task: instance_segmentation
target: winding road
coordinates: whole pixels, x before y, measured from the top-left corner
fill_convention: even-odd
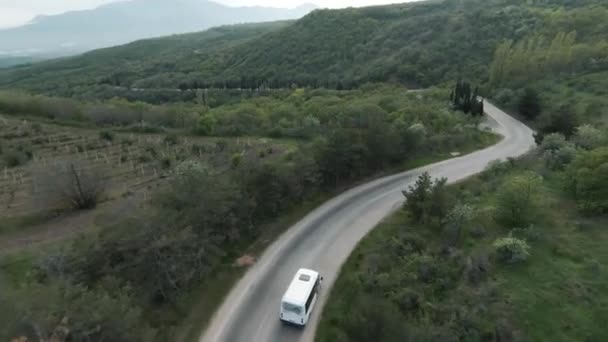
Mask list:
[[[332,199],[316,209],[290,228],[274,243],[267,250],[230,292],[212,319],[199,342],[272,342],[313,341],[320,314],[342,265],[360,240],[384,218],[400,207],[404,200],[401,191],[413,183],[419,175],[426,171],[433,177],[446,177],[452,183],[481,172],[491,160],[521,156],[534,146],[533,131],[522,123],[511,117],[487,101],[485,107],[486,112],[493,120],[491,127],[505,138],[497,144],[476,152],[373,181],[354,188]],[[317,306],[309,323],[304,330],[281,325],[278,314],[280,300],[294,274],[301,266],[317,270],[326,278]]]

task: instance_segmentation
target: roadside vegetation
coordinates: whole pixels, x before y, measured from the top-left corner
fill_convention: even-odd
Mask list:
[[[123,133],[124,123],[109,121],[101,123],[75,115],[77,127],[63,127],[72,132],[86,131],[88,126],[103,128],[91,140],[106,146],[121,145],[124,138],[132,137],[134,147],[142,138],[141,154],[159,142],[168,150],[183,150],[185,154],[164,164],[163,157],[149,155],[150,161],[163,171],[156,186],[148,191],[149,200],[112,225],[38,253],[18,254],[6,257],[1,269],[7,284],[1,298],[7,319],[3,319],[3,339],[22,335],[34,338],[46,338],[66,330],[72,338],[121,341],[148,340],[172,340],[192,306],[191,300],[200,286],[234,273],[236,260],[244,255],[263,238],[273,237],[265,231],[278,219],[288,215],[300,205],[388,169],[400,169],[421,159],[446,158],[453,152],[465,152],[496,142],[495,136],[478,128],[480,118],[450,109],[448,92],[440,89],[413,93],[404,88],[386,85],[370,85],[360,90],[346,91],[295,89],[283,95],[260,96],[242,102],[211,108],[200,106],[193,124],[182,127],[169,127],[166,134]],[[95,207],[99,188],[94,175],[80,171],[80,164],[67,162],[60,173],[33,177],[39,180],[49,179],[66,191],[51,191],[54,201],[69,204],[74,209]],[[42,118],[49,107],[40,105],[40,114],[29,118],[43,121],[42,130],[59,127]],[[142,104],[140,125],[146,124],[156,107]],[[252,141],[264,141],[266,147],[246,148]],[[85,311],[84,303],[101,308],[93,313]],[[74,107],[86,112],[88,104],[74,102]],[[94,104],[95,108],[110,108],[115,102]],[[209,147],[198,144],[198,140],[213,142]],[[288,139],[283,148],[276,138]],[[60,101],[52,98],[39,98],[43,101]],[[72,153],[78,155],[78,147],[73,147]]]
[[[546,137],[538,150],[521,159],[493,163],[480,175],[455,185],[445,186],[443,180],[433,180],[426,174],[419,178],[416,185],[404,191],[407,201],[403,209],[378,226],[357,248],[343,267],[322,317],[316,341],[358,341],[501,340],[602,341],[608,338],[602,319],[606,316],[607,272],[604,266],[608,261],[605,245],[608,241],[608,234],[605,230],[608,219],[608,185],[605,170],[608,163],[608,146],[596,145],[590,149],[576,139],[568,142],[558,133]]]

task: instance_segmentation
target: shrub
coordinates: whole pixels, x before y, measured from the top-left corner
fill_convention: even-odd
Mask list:
[[[447,212],[450,205],[450,199],[445,188],[447,178],[432,180],[429,174],[426,172],[419,177],[414,186],[410,186],[407,190],[402,192],[406,200],[404,207],[415,222],[429,223],[434,222],[442,222]]]
[[[422,295],[413,290],[408,288],[404,288],[395,294],[392,299],[399,309],[403,314],[407,316],[411,315],[415,315],[420,309],[423,303]]]
[[[475,215],[475,211],[473,207],[467,204],[456,204],[449,212],[444,220],[444,224],[446,228],[446,230],[452,237],[456,241],[461,238],[462,232],[472,221]]]
[[[358,309],[349,311],[342,324],[348,341],[357,342],[380,341],[405,341],[409,340],[409,331],[403,324],[399,310],[394,304],[383,299],[373,298],[366,296],[362,298],[357,298],[356,302],[351,304]]]
[[[112,131],[108,130],[103,130],[99,132],[99,137],[101,140],[112,141],[114,140],[114,134]]]
[[[500,189],[497,195],[497,204],[495,217],[498,222],[509,227],[526,226],[534,221],[539,211],[540,199],[539,192],[541,188],[543,180],[539,175],[533,172],[526,172],[526,173],[512,177],[506,181]]]
[[[512,90],[507,88],[503,88],[503,89],[498,90],[495,95],[494,98],[498,104],[505,106],[509,108],[514,106],[514,102],[516,98],[516,94]]]
[[[512,237],[504,237],[498,239],[494,241],[493,246],[497,259],[501,262],[509,264],[518,263],[527,260],[530,255],[530,248],[526,241],[522,240]]]
[[[608,213],[608,147],[604,147],[596,150],[580,153],[566,171],[566,184],[567,188],[574,197],[580,209],[586,212],[599,214]]]
[[[102,173],[98,170],[87,168],[85,163],[78,161],[66,161],[56,164],[55,168],[47,168],[38,172],[35,178],[37,182],[37,187],[42,195],[41,198],[48,209],[90,209],[95,207],[100,199],[105,189],[105,182]]]
[[[479,284],[483,280],[484,280],[490,271],[491,266],[490,259],[488,254],[484,252],[479,252],[472,255],[467,258],[465,264],[465,274],[469,282],[473,284]]]
[[[550,133],[545,136],[540,146],[540,149],[544,151],[555,151],[567,145],[567,143],[566,139],[563,134],[559,133]]]
[[[240,164],[243,158],[243,154],[241,153],[236,153],[232,155],[231,160],[231,166],[234,168],[238,167]]]
[[[529,120],[533,120],[540,114],[541,110],[541,106],[539,97],[537,92],[530,88],[526,88],[523,93],[519,100],[518,107],[519,113]]]
[[[513,167],[512,163],[499,160],[493,160],[487,165],[484,171],[481,175],[481,178],[485,180],[491,180],[510,171]]]
[[[606,134],[600,130],[590,125],[582,125],[577,128],[573,140],[577,146],[584,149],[589,150],[600,147],[606,143]]]
[[[223,152],[226,148],[228,144],[227,143],[227,142],[223,140],[219,140],[216,142],[216,146],[219,152]]]
[[[28,159],[26,155],[22,152],[15,150],[9,150],[4,153],[3,158],[5,165],[10,168],[15,167],[16,167],[25,163]]]
[[[575,159],[577,151],[573,145],[568,143],[557,150],[553,151],[546,151],[544,155],[545,162],[550,169],[555,170],[562,170]]]
[[[169,134],[165,136],[164,141],[166,144],[171,145],[177,145],[179,142],[179,138],[177,134]]]
[[[535,134],[535,139],[538,145],[543,141],[544,137],[550,133],[561,133],[567,138],[573,135],[578,124],[578,118],[571,108],[563,106],[553,113],[545,113],[539,117],[539,126],[537,134]]]
[[[160,160],[160,165],[162,169],[168,169],[170,168],[172,164],[172,160],[168,157],[165,157]]]

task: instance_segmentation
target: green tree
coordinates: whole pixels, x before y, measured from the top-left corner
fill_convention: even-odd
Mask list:
[[[537,134],[535,135],[535,139],[538,144],[542,143],[544,136],[550,133],[560,133],[569,139],[575,132],[576,128],[578,125],[578,117],[569,106],[561,106],[559,109],[551,113],[545,113],[539,117],[539,126]]]
[[[541,108],[540,99],[537,92],[531,88],[526,88],[521,96],[519,100],[518,106],[518,110],[521,115],[530,120],[534,120],[539,116],[541,112]]]
[[[350,129],[338,129],[329,135],[327,139],[318,140],[314,149],[315,153],[315,158],[324,181],[327,184],[336,185],[351,179],[357,175],[363,175],[368,173],[367,164],[367,160],[369,156],[369,150],[361,140],[361,137],[356,130]]]
[[[403,191],[406,201],[404,205],[406,210],[407,210],[415,222],[422,222],[428,210],[430,194],[433,185],[432,180],[428,172],[424,172],[417,180],[414,186],[410,186],[408,191]]]
[[[415,222],[430,223],[441,223],[447,213],[451,200],[445,187],[447,178],[437,179],[433,182],[427,171],[419,177],[414,185],[409,187],[408,190],[402,192],[406,200],[404,206],[405,210],[409,213]]]
[[[454,235],[454,240],[456,241],[460,239],[462,234],[463,229],[465,229],[467,225],[471,223],[475,215],[475,211],[473,207],[467,204],[456,204],[449,212],[444,220],[444,224],[449,231]]]
[[[540,198],[540,192],[543,181],[539,175],[533,172],[529,171],[523,174],[512,177],[504,182],[497,195],[496,212],[496,220],[500,223],[508,227],[523,227],[533,223],[539,214]]]
[[[594,214],[603,214],[608,213],[608,147],[603,147],[591,151],[580,153],[568,168],[566,174],[566,185],[570,192],[574,197],[579,208],[585,212]]]
[[[607,136],[605,132],[588,124],[577,127],[574,135],[573,140],[578,147],[588,150],[591,150],[606,144],[607,140]]]

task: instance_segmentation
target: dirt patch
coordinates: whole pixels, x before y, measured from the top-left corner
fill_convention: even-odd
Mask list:
[[[81,211],[63,215],[52,219],[42,224],[29,228],[25,231],[21,232],[16,232],[1,236],[0,241],[0,255],[4,255],[16,252],[25,248],[29,248],[44,243],[50,243],[59,241],[74,237],[81,233],[90,232],[99,227],[95,222],[101,218],[105,226],[112,225],[134,212],[140,201],[134,197],[122,198],[101,204],[94,210]]]

